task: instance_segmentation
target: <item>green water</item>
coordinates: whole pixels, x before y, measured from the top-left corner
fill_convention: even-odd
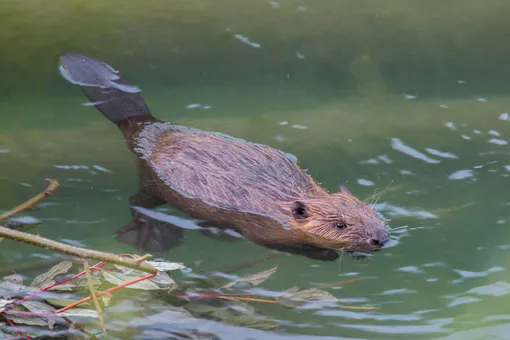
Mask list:
[[[310,287],[361,276],[366,279],[328,292],[359,305],[380,306],[378,311],[356,311],[337,308],[291,310],[275,305],[254,304],[258,310],[284,324],[278,329],[265,332],[213,322],[198,322],[188,327],[215,334],[222,339],[279,339],[295,337],[306,339],[503,339],[510,330],[510,247],[508,182],[510,173],[510,155],[507,143],[510,135],[510,77],[507,19],[510,7],[507,2],[446,1],[432,6],[429,1],[242,1],[169,1],[137,2],[25,1],[21,3],[0,0],[0,188],[0,209],[7,210],[45,188],[44,177],[59,179],[61,187],[36,210],[23,213],[43,222],[35,231],[45,237],[105,251],[133,253],[134,249],[111,238],[112,233],[131,219],[126,200],[138,188],[135,168],[119,132],[93,108],[79,105],[87,101],[78,89],[61,79],[55,66],[58,55],[70,51],[91,54],[114,65],[143,90],[143,95],[154,114],[161,119],[264,143],[296,155],[303,167],[330,191],[343,184],[362,199],[393,185],[398,188],[379,197],[375,208],[389,220],[394,245],[361,262],[345,256],[338,262],[320,262],[297,256],[274,257],[239,274],[280,267],[260,288],[268,295],[295,286]],[[244,241],[224,244],[187,229],[183,246],[157,255],[211,273],[224,266],[264,255],[268,250]],[[0,266],[7,266],[55,255],[30,246],[7,241],[1,243]],[[248,37],[251,45],[233,37],[236,33]],[[136,317],[150,315],[150,308],[138,310]],[[117,327],[130,324],[131,320],[116,320]],[[185,217],[174,210],[162,208],[165,213]]]

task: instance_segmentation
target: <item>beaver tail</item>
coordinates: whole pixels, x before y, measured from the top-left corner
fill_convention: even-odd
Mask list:
[[[119,72],[109,65],[101,61],[88,56],[71,53],[67,53],[60,57],[60,61],[59,70],[63,77],[71,83],[79,85],[91,102],[103,115],[122,129],[129,121],[141,122],[146,121],[150,122],[155,121],[143,99],[139,93],[141,90],[136,86],[130,84],[122,76]]]

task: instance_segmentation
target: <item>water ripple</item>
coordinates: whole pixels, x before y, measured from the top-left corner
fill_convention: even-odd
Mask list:
[[[400,139],[396,138],[392,138],[392,142],[391,144],[392,148],[405,154],[412,157],[426,162],[431,164],[435,164],[440,163],[440,161],[429,157],[423,153],[411,147],[404,144]]]

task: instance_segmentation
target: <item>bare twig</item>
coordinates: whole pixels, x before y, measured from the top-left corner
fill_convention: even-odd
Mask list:
[[[138,263],[134,260],[124,258],[115,254],[103,252],[72,246],[35,235],[10,229],[0,225],[0,237],[6,238],[34,245],[39,247],[51,249],[56,251],[86,259],[95,259],[93,260],[103,261],[150,273],[157,273],[156,269],[144,263]]]
[[[136,264],[137,263],[140,263],[152,257],[152,255],[151,254],[147,254],[145,255],[135,259]]]
[[[14,208],[0,215],[0,221],[3,221],[19,213],[20,212],[30,208],[39,202],[44,198],[53,194],[53,191],[61,184],[57,181],[52,179],[45,179],[50,183],[46,190],[38,194],[29,200],[28,200]]]

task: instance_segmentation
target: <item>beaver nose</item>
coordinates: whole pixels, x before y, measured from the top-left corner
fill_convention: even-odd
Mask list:
[[[380,243],[382,242],[378,239],[372,238],[370,239],[369,240],[369,244],[376,246],[381,246],[384,245]]]
[[[375,246],[384,246],[389,240],[389,236],[387,232],[385,231],[377,231],[379,232],[375,232],[372,236],[374,236],[368,240],[368,243]]]

